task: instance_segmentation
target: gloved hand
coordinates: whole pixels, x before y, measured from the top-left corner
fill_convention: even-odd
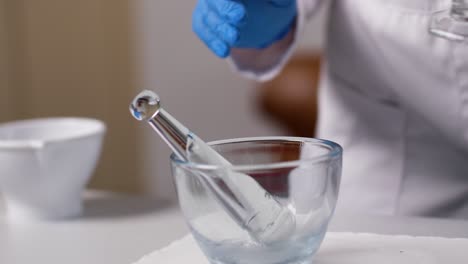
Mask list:
[[[218,56],[222,58],[229,56],[231,47],[242,48],[255,48],[259,49],[267,47],[276,41],[282,39],[289,31],[295,19],[297,13],[296,6],[296,0],[198,0],[193,16],[192,26],[193,30],[206,45]]]

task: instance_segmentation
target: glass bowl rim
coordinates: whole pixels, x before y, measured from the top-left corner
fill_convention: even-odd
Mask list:
[[[305,163],[309,164],[312,163],[316,164],[324,161],[339,158],[341,158],[343,152],[343,148],[339,144],[329,140],[315,138],[282,136],[271,136],[267,137],[250,137],[226,139],[219,140],[208,142],[209,145],[217,145],[231,143],[240,143],[252,141],[278,141],[311,143],[327,147],[330,150],[326,154],[318,155],[309,158],[273,163],[263,163],[252,165],[213,165],[196,163],[180,160],[173,152],[170,156],[171,162],[180,167],[187,169],[193,170],[208,171],[223,170],[227,169],[235,171],[249,171],[270,169],[289,168],[297,167]]]

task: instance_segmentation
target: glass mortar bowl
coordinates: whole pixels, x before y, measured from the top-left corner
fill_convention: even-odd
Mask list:
[[[338,195],[341,176],[342,158],[342,148],[337,144],[329,141],[309,138],[281,137],[261,137],[220,140],[208,144],[230,162],[232,166],[220,166],[192,163],[180,160],[173,154],[171,158],[172,171],[182,212],[198,245],[212,264],[264,264],[309,263],[322,242],[334,211]],[[215,198],[200,175],[208,175],[223,189],[223,180],[217,175],[226,175],[226,170],[247,174],[255,180],[282,205],[289,209],[295,217],[295,231],[285,239],[273,243],[263,244],[252,239],[248,232],[235,222]]]

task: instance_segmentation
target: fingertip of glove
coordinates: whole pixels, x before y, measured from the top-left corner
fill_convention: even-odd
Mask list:
[[[228,10],[227,15],[227,16],[231,23],[233,23],[236,25],[240,24],[245,20],[246,14],[247,13],[245,8],[243,5],[239,4],[235,5],[234,5]]]
[[[211,44],[211,48],[212,50],[215,54],[216,55],[221,58],[225,58],[229,56],[230,50],[229,46],[226,44],[220,41],[213,41]]]
[[[236,29],[231,27],[227,27],[223,32],[224,38],[228,43],[229,44],[233,45],[234,44],[239,40],[239,33]]]

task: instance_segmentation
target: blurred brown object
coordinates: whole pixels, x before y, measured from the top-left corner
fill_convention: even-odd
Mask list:
[[[314,137],[318,111],[317,106],[317,94],[320,71],[321,57],[319,53],[303,53],[294,56],[286,66],[280,75],[268,82],[259,85],[257,104],[263,114],[271,118],[287,131],[290,136]]]

